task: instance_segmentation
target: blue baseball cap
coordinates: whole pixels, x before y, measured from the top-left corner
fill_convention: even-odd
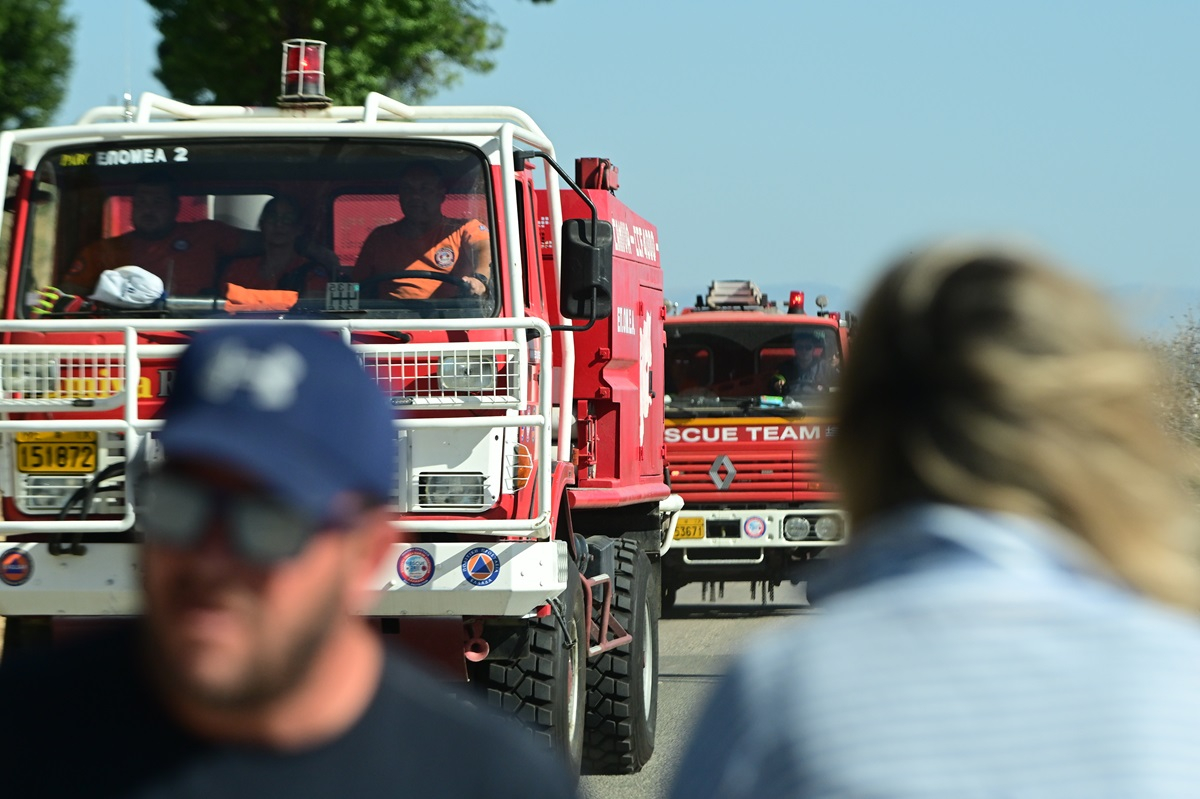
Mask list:
[[[364,370],[357,355],[333,333],[305,325],[275,322],[226,326],[198,333],[179,360],[174,389],[163,409],[164,425],[159,437],[167,460],[199,459],[227,465],[258,481],[280,499],[318,521],[332,521],[336,513],[336,496],[356,491],[377,502],[386,502],[396,486],[396,436],[393,410],[380,387]]]

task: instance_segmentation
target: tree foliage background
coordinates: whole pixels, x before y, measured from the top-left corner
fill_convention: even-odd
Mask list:
[[[475,0],[203,0],[146,0],[156,12],[156,24],[163,37],[158,49],[160,65],[154,76],[178,99],[191,102],[243,105],[273,105],[280,89],[278,68],[283,39],[314,38],[328,42],[326,60],[327,93],[339,104],[359,104],[369,91],[379,91],[409,102],[425,101],[439,89],[453,84],[464,70],[487,72],[494,66],[488,55],[500,49],[504,29],[491,19],[489,6]]]
[[[46,124],[63,99],[72,62],[71,55],[74,22],[63,14],[64,0],[0,0],[0,121],[0,129],[37,126]]]

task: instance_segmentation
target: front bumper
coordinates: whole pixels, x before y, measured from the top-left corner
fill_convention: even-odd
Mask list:
[[[379,616],[523,616],[565,590],[571,567],[566,542],[477,542],[394,544],[373,577],[379,600],[369,613]],[[0,553],[15,565],[0,583],[0,616],[126,616],[140,612],[139,546],[132,544],[88,544],[86,555],[51,555],[45,543],[0,543]],[[27,564],[28,574],[20,571]]]
[[[675,524],[672,548],[681,550],[762,548],[767,549],[818,549],[843,545],[847,541],[848,521],[845,512],[831,507],[745,508],[711,510],[690,508],[685,505]],[[785,522],[790,517],[802,517],[810,521],[810,526],[815,528],[816,519],[829,518],[837,521],[841,536],[833,540],[822,540],[812,531],[806,537],[794,540],[784,536]],[[703,537],[688,537],[702,522],[704,531]]]

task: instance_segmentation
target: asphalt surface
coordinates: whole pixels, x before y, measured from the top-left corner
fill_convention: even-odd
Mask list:
[[[675,610],[660,621],[659,687],[656,750],[648,765],[639,774],[616,776],[584,776],[581,781],[581,795],[586,799],[654,799],[665,796],[704,702],[732,655],[738,653],[745,639],[778,624],[799,621],[809,611],[801,588],[782,586],[776,590],[774,600],[761,605],[761,595],[751,601],[748,583],[726,583],[723,598],[718,590],[716,601],[702,601],[702,586],[696,583],[680,590]]]

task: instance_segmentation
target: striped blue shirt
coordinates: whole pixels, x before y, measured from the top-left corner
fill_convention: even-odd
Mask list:
[[[1006,797],[1069,799],[1200,797],[1200,622],[1129,591],[1069,535],[1013,517],[938,504],[910,507],[879,522],[889,527],[883,535],[865,535],[831,569],[822,613],[774,630],[749,646],[715,690],[680,768],[672,795],[678,799],[749,797],[857,797],[876,799]]]

